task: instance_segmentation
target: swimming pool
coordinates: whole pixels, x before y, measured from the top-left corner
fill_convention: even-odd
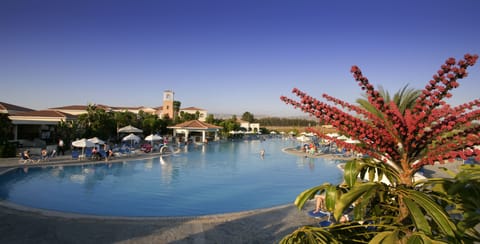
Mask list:
[[[106,164],[89,164],[73,166],[55,166],[32,168],[19,168],[0,176],[0,198],[23,206],[64,212],[108,216],[196,216],[243,211],[276,206],[293,202],[298,194],[307,188],[327,182],[340,183],[342,176],[341,171],[336,166],[339,162],[318,158],[305,158],[283,153],[281,148],[294,147],[300,144],[296,141],[277,139],[268,139],[264,141],[255,140],[249,141],[211,143],[207,145],[190,145],[177,154],[170,156],[142,159]],[[261,157],[259,151],[265,149],[265,156]]]

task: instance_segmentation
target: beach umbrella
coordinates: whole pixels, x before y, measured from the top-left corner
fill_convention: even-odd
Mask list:
[[[152,134],[146,137],[145,138],[146,141],[156,141],[164,139],[161,137],[162,136]]]
[[[138,143],[140,141],[140,137],[132,133],[128,135],[123,138],[122,141],[130,141],[132,147],[133,141],[136,141]]]
[[[329,133],[325,135],[328,135],[326,136],[333,137],[337,137],[341,136],[337,133]]]
[[[146,139],[143,140],[150,141],[151,145],[152,143],[152,149],[153,147],[153,141],[159,141],[163,139],[161,136],[152,134],[150,135],[144,138]]]
[[[140,137],[132,133],[128,134],[130,135],[125,136],[122,140],[123,141],[135,141],[139,142],[140,141]]]
[[[350,138],[344,135],[340,135],[342,136],[337,137],[337,139],[342,140],[346,140],[350,139]]]
[[[94,138],[89,138],[88,141],[93,142],[95,144],[100,144],[102,145],[106,143],[102,140],[96,137],[92,137]]]
[[[84,148],[89,147],[94,147],[95,145],[96,144],[84,138],[83,139],[77,140],[72,142],[72,146],[82,148],[82,156],[84,153]]]
[[[301,136],[300,136],[296,138],[297,140],[302,142],[306,142],[311,140],[311,138],[304,135],[303,135]]]
[[[83,139],[77,140],[72,142],[72,146],[77,147],[83,148],[88,147],[94,147],[95,145],[96,144],[84,138]]]
[[[121,133],[141,133],[144,131],[140,129],[130,125],[127,126],[123,127],[117,130],[119,131],[116,132]]]
[[[355,140],[349,139],[344,142],[354,144],[360,143],[360,141],[359,140]]]

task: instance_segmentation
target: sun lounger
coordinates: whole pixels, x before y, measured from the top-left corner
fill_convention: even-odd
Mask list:
[[[317,218],[323,218],[327,217],[329,218],[331,214],[330,212],[322,211],[315,212],[315,210],[312,210],[307,213],[312,217]]]
[[[101,157],[101,159],[103,159],[107,158],[107,154],[105,150],[99,150],[98,152]]]
[[[77,159],[78,161],[79,157],[79,151],[75,150],[72,150],[72,159]]]
[[[85,153],[84,157],[87,159],[92,159],[92,154],[93,156],[92,149],[93,148],[87,148],[85,149]]]

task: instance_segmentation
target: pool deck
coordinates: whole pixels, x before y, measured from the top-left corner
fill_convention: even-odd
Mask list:
[[[5,201],[0,201],[0,243],[277,243],[286,235],[303,225],[312,225],[318,222],[313,218],[309,217],[306,210],[310,210],[314,208],[312,200],[307,203],[304,210],[300,211],[292,204],[272,208],[225,214],[194,217],[167,217],[133,218],[88,216],[40,210],[17,206]],[[80,161],[74,160],[68,155],[55,158],[47,162],[42,162],[32,165],[21,165],[17,158],[0,159],[0,171],[8,170],[12,168],[53,165],[84,164],[93,162],[84,160]],[[446,167],[456,172],[461,161],[442,165],[425,166],[425,177],[449,177],[438,167]],[[112,159],[111,163],[120,162],[131,159],[159,156],[159,154],[150,154],[140,153],[134,156]],[[305,153],[283,150],[287,153],[303,156]],[[314,155],[314,157],[324,157],[329,155]]]

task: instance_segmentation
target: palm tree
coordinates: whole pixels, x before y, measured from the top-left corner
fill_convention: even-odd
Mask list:
[[[181,106],[181,102],[179,101],[174,101],[173,104],[173,118],[172,118],[175,123],[177,123],[178,117],[178,115],[180,111]]]
[[[414,174],[424,165],[473,156],[480,160],[480,150],[474,147],[480,145],[480,125],[478,121],[480,117],[480,99],[452,108],[442,100],[451,96],[450,91],[458,86],[458,80],[466,76],[466,69],[477,61],[478,55],[467,55],[457,63],[454,58],[449,58],[421,93],[404,88],[395,94],[392,100],[387,92],[375,90],[357,66],[351,67],[354,78],[367,93],[368,102],[360,106],[352,105],[327,95],[323,95],[332,105],[320,101],[295,88],[293,92],[300,97],[300,102],[281,96],[283,101],[316,117],[321,121],[332,125],[340,132],[362,142],[358,144],[349,144],[314,130],[319,136],[333,141],[342,146],[370,157],[352,160],[345,165],[343,183],[338,185],[328,183],[303,191],[294,202],[300,210],[315,194],[325,193],[326,206],[338,221],[343,213],[353,205],[354,220],[361,220],[362,226],[359,221],[340,224],[335,224],[328,228],[312,227],[303,227],[282,239],[284,243],[352,242],[423,243],[430,242],[453,243],[468,243],[480,240],[480,234],[474,228],[480,221],[478,214],[480,207],[478,200],[480,193],[480,167],[463,168],[456,177],[448,179],[434,179],[416,180]],[[388,184],[382,182],[383,177],[387,179]],[[355,112],[358,116],[352,115],[351,110]]]
[[[386,103],[394,102],[398,108],[403,115],[407,109],[412,109],[414,106],[416,101],[423,91],[411,88],[408,88],[408,84],[401,89],[395,93],[393,99],[391,97],[388,91],[384,90],[383,86],[379,86],[378,93],[379,91],[380,96],[384,99]],[[377,110],[368,100],[367,94],[363,94],[364,98],[360,98],[355,101],[366,110],[372,113],[377,113],[378,116],[382,115]]]

